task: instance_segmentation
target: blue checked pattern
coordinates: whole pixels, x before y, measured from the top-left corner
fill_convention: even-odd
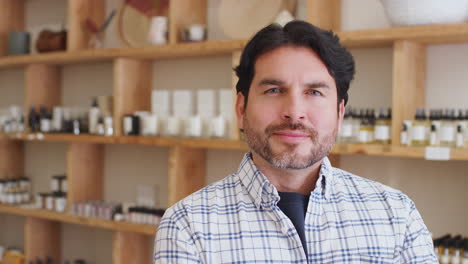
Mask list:
[[[311,194],[305,221],[305,229],[308,253],[306,258],[300,238],[289,218],[276,206],[280,198],[276,189],[255,166],[248,152],[243,159],[237,172],[190,195],[166,211],[158,230],[155,243],[154,263],[329,263],[438,263],[434,253],[431,237],[413,202],[405,194],[386,186],[354,175],[331,166],[328,157],[324,159],[316,186]]]

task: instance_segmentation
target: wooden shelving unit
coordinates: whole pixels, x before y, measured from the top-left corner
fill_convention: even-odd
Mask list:
[[[90,218],[82,217],[66,213],[57,213],[57,212],[39,209],[25,209],[20,207],[14,206],[4,205],[0,205],[0,213],[6,213],[21,216],[29,217],[33,217],[63,223],[75,224],[80,225],[105,229],[117,231],[132,232],[140,234],[149,235],[155,235],[158,226],[137,224],[126,222],[118,222],[107,220],[95,218]]]
[[[179,43],[178,32],[185,23],[206,23],[206,0],[191,1],[171,0],[169,16],[171,37],[168,45],[147,47],[87,50],[86,45],[90,36],[81,25],[87,17],[99,25],[103,21],[105,12],[105,0],[68,0],[67,16],[69,28],[68,50],[64,52],[6,57],[6,37],[8,32],[24,29],[25,13],[25,0],[2,0],[0,11],[0,69],[25,68],[25,96],[24,103],[26,110],[32,104],[50,107],[61,104],[62,66],[69,64],[103,62],[113,62],[114,84],[114,115],[116,136],[109,137],[88,135],[48,134],[16,134],[0,135],[0,176],[17,178],[24,175],[25,162],[24,143],[30,141],[63,142],[68,144],[67,161],[67,174],[70,178],[68,202],[90,199],[99,199],[103,198],[104,144],[136,144],[169,148],[168,199],[170,205],[203,186],[206,172],[206,151],[210,149],[229,150],[247,150],[246,144],[239,140],[239,135],[235,132],[232,139],[205,139],[120,136],[122,116],[136,110],[149,110],[149,95],[152,83],[151,74],[153,60],[214,56],[232,56],[232,66],[237,65],[241,51],[247,40],[210,41],[199,43]],[[417,107],[424,107],[426,60],[426,46],[434,44],[468,43],[468,24],[422,26],[340,32],[340,0],[307,0],[307,18],[311,23],[336,32],[344,45],[350,48],[370,48],[393,47],[393,76],[392,99],[393,116],[392,145],[360,144],[337,144],[330,157],[335,166],[339,166],[340,155],[357,154],[409,158],[424,158],[424,148],[406,147],[399,146],[399,130],[403,120],[412,118]],[[25,226],[25,250],[28,259],[50,256],[60,260],[61,244],[60,222],[114,230],[113,263],[151,263],[148,257],[151,247],[147,238],[154,235],[156,227],[86,218],[40,210],[30,210],[0,205],[0,213],[25,216],[27,220]],[[451,149],[451,160],[468,160],[468,149]],[[234,85],[237,78],[232,75]]]
[[[110,61],[119,58],[142,59],[148,60],[177,59],[183,58],[228,55],[243,48],[248,40],[221,40],[219,41],[210,41],[195,43],[179,43],[160,46],[151,46],[139,48],[120,48],[55,52],[42,54],[24,55],[6,57],[0,58],[0,69],[5,69],[19,67],[23,67],[32,64],[42,64],[63,65],[81,63],[88,63]],[[468,42],[468,24],[451,24],[447,25],[412,26],[373,30],[361,30],[345,32],[336,32],[344,46],[351,48],[369,48],[392,47],[396,41],[403,40],[411,41],[426,45],[439,44],[447,44],[464,43]]]
[[[113,136],[109,137],[105,136],[87,135],[53,134],[31,134],[25,133],[23,134],[6,134],[0,135],[0,140],[17,141],[22,142],[27,141],[46,142],[81,143],[104,144],[130,144],[172,148],[177,146],[198,149],[238,150],[243,151],[247,151],[248,147],[244,141],[231,139],[213,139],[191,138],[176,138],[154,137],[132,136]],[[348,143],[336,143],[331,154],[338,155],[354,155],[358,154],[363,155],[425,159],[425,147],[414,147],[394,145],[372,144]],[[461,160],[468,161],[468,149],[460,148],[451,148],[451,160]]]

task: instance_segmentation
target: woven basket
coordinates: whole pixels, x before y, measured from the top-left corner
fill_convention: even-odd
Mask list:
[[[393,25],[416,25],[439,24],[443,24],[462,23],[468,20],[468,0],[380,0],[384,7],[388,17]]]

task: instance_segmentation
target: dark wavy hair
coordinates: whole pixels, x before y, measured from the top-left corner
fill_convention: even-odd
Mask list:
[[[245,99],[245,106],[247,105],[249,89],[254,76],[255,63],[258,57],[268,52],[281,47],[286,46],[304,47],[309,48],[317,54],[323,62],[336,83],[338,99],[338,106],[342,99],[346,104],[348,100],[348,90],[355,73],[355,64],[354,59],[350,52],[340,44],[338,36],[331,31],[324,30],[304,21],[296,20],[288,23],[283,27],[277,24],[272,24],[259,31],[247,44],[243,51],[240,59],[240,63],[234,70],[239,79],[236,85],[237,93],[241,92]]]

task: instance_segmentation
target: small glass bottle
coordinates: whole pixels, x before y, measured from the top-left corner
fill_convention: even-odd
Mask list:
[[[339,139],[339,142],[346,143],[351,143],[353,140],[353,123],[351,115],[351,108],[347,108],[345,112],[343,121],[341,127]]]
[[[391,110],[389,110],[386,114],[384,109],[381,109],[375,125],[375,131],[374,135],[376,143],[386,144],[390,144],[390,137],[391,129],[390,131],[391,123],[391,113],[390,115]]]
[[[407,146],[409,141],[408,134],[409,134],[408,129],[408,127],[406,123],[404,122],[402,125],[401,131],[400,134],[400,144],[404,146]]]
[[[442,253],[439,260],[441,264],[450,264],[450,243],[451,239],[449,238],[445,239],[444,239],[442,243],[443,246]]]
[[[464,241],[464,247],[463,245],[464,250],[463,251],[462,264],[468,264],[468,238],[465,238]]]
[[[361,120],[359,132],[359,143],[363,143],[366,144],[371,143],[373,142],[374,130],[373,121],[371,115],[371,111],[367,110]]]
[[[412,125],[411,145],[413,146],[424,147],[428,145],[429,141],[429,137],[430,123],[427,119],[426,114],[424,109],[417,109],[416,115],[415,116],[415,120]]]
[[[453,251],[451,255],[451,264],[461,264],[462,260],[463,241],[461,238],[454,242],[454,246]]]
[[[457,126],[456,141],[456,145],[454,145],[458,148],[464,148],[464,141],[465,143],[464,134],[464,130],[461,124],[458,124]]]
[[[353,142],[359,142],[359,134],[361,122],[361,120],[363,116],[363,109],[357,110],[359,109],[355,109],[353,113],[352,119],[353,129]]]
[[[30,110],[28,117],[28,124],[31,132],[38,132],[40,127],[38,120],[40,120],[40,118],[35,109],[35,105],[31,105]]]
[[[452,111],[447,111],[441,124],[440,145],[440,146],[445,147],[455,147],[456,124],[455,110],[450,110]]]
[[[429,115],[429,119],[431,124],[429,139],[429,145],[432,146],[439,146],[440,142],[439,143],[440,133],[440,126],[441,124],[438,112],[438,110],[431,110]]]
[[[44,133],[46,133],[50,132],[52,127],[51,128],[52,123],[48,113],[47,108],[43,105],[41,105],[40,110],[40,131]]]

